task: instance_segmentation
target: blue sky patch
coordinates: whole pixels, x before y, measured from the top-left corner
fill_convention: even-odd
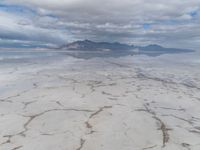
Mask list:
[[[151,25],[147,23],[145,23],[144,25],[143,23],[143,27],[146,31],[147,30],[151,28]]]
[[[3,11],[13,13],[27,14],[27,13],[31,15],[36,14],[36,12],[32,9],[28,7],[19,5],[12,5],[4,4],[0,3],[0,11]]]
[[[193,11],[188,14],[192,17],[193,17],[197,16],[198,12],[197,11]]]

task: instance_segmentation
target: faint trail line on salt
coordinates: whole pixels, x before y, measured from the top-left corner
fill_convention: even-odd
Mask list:
[[[168,142],[170,138],[168,131],[168,130],[172,130],[168,128],[167,128],[164,122],[158,117],[157,117],[156,113],[149,108],[147,104],[144,104],[145,109],[136,109],[136,111],[141,111],[146,112],[152,115],[152,116],[155,120],[159,122],[160,126],[159,130],[163,131],[162,132],[163,140],[162,139],[163,143],[162,141],[162,147],[165,147]]]
[[[81,137],[80,142],[80,146],[75,150],[81,150],[83,147],[86,141],[87,140],[83,140]]]
[[[141,78],[155,81],[164,83],[169,84],[177,85],[181,85],[185,87],[194,89],[199,90],[200,90],[200,87],[198,87],[194,85],[186,83],[177,83],[173,81],[164,79],[161,78],[148,76],[143,73],[139,72],[137,74],[138,79],[139,78]]]
[[[114,106],[105,106],[101,107],[95,112],[90,115],[89,118],[85,123],[86,126],[89,130],[90,128],[90,133],[88,134],[92,134],[94,131],[92,129],[93,127],[91,123],[90,122],[91,119],[95,116],[96,116],[103,111],[105,110],[103,109],[109,109],[113,107]]]

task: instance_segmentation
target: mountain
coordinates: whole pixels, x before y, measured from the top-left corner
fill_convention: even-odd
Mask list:
[[[86,40],[82,41],[77,41],[70,43],[66,45],[61,46],[61,49],[74,50],[87,50],[91,51],[98,50],[129,50],[134,48],[134,46],[125,44],[122,44],[117,42],[113,43],[103,42],[94,42],[89,40]]]
[[[137,47],[141,50],[139,51],[149,51],[160,52],[158,51],[163,52],[168,52],[172,53],[175,52],[173,53],[180,52],[193,52],[193,50],[186,49],[174,48],[166,48],[159,45],[153,44],[151,45],[150,45],[143,47]]]
[[[94,42],[89,40],[86,40],[82,41],[76,41],[62,46],[59,48],[63,50],[84,51],[108,51],[113,52],[118,51],[123,52],[145,54],[152,55],[150,54],[154,55],[158,54],[158,55],[166,53],[176,53],[189,52],[193,52],[193,50],[184,49],[172,48],[165,48],[159,45],[154,44],[146,46],[139,46],[124,44],[116,42],[115,43],[103,42]]]

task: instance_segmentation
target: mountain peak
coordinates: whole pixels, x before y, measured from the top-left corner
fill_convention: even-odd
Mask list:
[[[82,42],[88,42],[92,43],[93,41],[86,39]]]
[[[158,47],[160,48],[163,47],[157,44],[151,44],[147,46],[150,47]]]

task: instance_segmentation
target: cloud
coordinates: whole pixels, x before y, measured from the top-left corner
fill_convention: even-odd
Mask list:
[[[33,41],[38,41],[46,43],[53,43],[58,45],[60,44],[79,39],[90,39],[98,41],[121,41],[129,43],[140,44],[158,43],[168,46],[196,48],[200,46],[199,41],[200,37],[200,33],[199,29],[200,25],[200,17],[199,13],[200,9],[200,1],[194,0],[169,0],[167,1],[157,0],[80,0],[31,0],[5,0],[1,3],[9,7],[6,11],[0,8],[1,17],[0,20],[0,28],[5,21],[8,25],[0,29],[0,39],[13,39]],[[22,12],[18,11],[19,8],[23,10]]]
[[[22,41],[31,41],[34,43],[38,42],[39,43],[43,43],[46,45],[47,43],[56,44],[61,44],[67,40],[68,39],[64,37],[68,34],[67,33],[63,34],[63,32],[59,31],[61,30],[44,28],[34,25],[34,21],[38,20],[36,19],[38,18],[32,18],[32,20],[29,18],[30,16],[26,18],[27,17],[16,16],[15,14],[11,14],[6,12],[0,12],[0,39],[3,40],[13,40],[13,42],[17,40]],[[46,18],[46,24],[47,22],[48,18],[47,20]]]

